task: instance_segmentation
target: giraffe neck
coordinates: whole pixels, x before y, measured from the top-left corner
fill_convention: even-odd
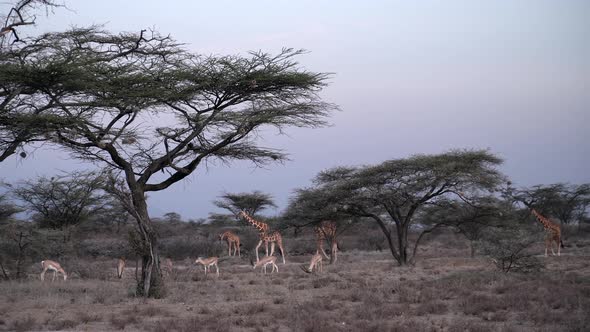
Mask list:
[[[268,225],[262,222],[258,221],[254,219],[244,212],[242,212],[242,214],[247,221],[256,228],[258,229],[261,234],[265,234],[268,229]]]
[[[553,223],[548,219],[544,217],[534,209],[532,209],[532,212],[535,216],[538,221],[547,229],[547,228],[551,228],[552,225],[553,227]]]

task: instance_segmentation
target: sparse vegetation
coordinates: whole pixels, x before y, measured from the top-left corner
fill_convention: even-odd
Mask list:
[[[546,270],[526,274],[514,273],[505,274],[497,270],[487,257],[471,258],[468,240],[450,231],[424,244],[423,258],[412,267],[398,267],[388,257],[388,252],[350,250],[343,253],[339,265],[327,266],[321,275],[304,274],[298,267],[308,260],[308,256],[294,256],[287,266],[281,266],[280,273],[264,277],[253,271],[245,258],[232,257],[220,263],[221,277],[204,279],[189,259],[176,261],[177,277],[167,281],[168,297],[161,300],[148,300],[127,295],[134,283],[133,267],[129,267],[121,281],[114,274],[115,260],[99,260],[96,269],[108,269],[109,262],[113,271],[101,279],[94,277],[73,277],[71,281],[40,284],[38,280],[19,282],[13,281],[0,283],[0,292],[6,299],[0,310],[4,324],[0,324],[0,330],[47,330],[58,329],[148,331],[240,331],[244,330],[285,331],[325,331],[335,330],[358,331],[400,331],[408,329],[419,331],[499,331],[535,331],[541,329],[556,331],[581,331],[587,325],[590,302],[590,265],[585,263],[588,247],[571,249],[567,256],[546,258]],[[462,246],[449,246],[450,242],[463,242]],[[531,249],[535,251],[543,247],[541,242]],[[78,264],[93,265],[81,260]],[[312,239],[312,233],[302,237]]]

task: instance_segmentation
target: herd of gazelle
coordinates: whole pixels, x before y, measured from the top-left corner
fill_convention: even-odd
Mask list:
[[[278,231],[270,232],[268,224],[258,221],[251,217],[246,212],[242,211],[238,214],[259,231],[259,241],[255,249],[256,253],[256,262],[251,262],[254,269],[261,267],[261,272],[266,273],[267,266],[272,265],[271,273],[278,270],[276,263],[277,258],[274,254],[275,243],[277,244],[281,252],[283,263],[285,265],[285,258],[281,235]],[[332,221],[324,221],[314,227],[317,248],[316,252],[312,257],[308,267],[300,266],[303,271],[310,273],[314,270],[321,272],[323,269],[323,260],[322,255],[328,259],[323,247],[325,239],[331,244],[331,248],[332,262],[336,261],[338,247],[336,239],[336,223]],[[534,209],[530,210],[535,217],[543,226],[546,232],[545,243],[545,256],[548,256],[548,250],[550,250],[555,257],[553,246],[554,242],[557,247],[557,256],[560,256],[560,250],[563,245],[561,238],[561,230],[560,226],[542,215]],[[237,253],[240,257],[240,240],[238,236],[227,230],[219,235],[220,240],[226,239],[228,246],[228,255],[232,257],[232,247],[234,257]],[[54,281],[58,273],[62,273],[64,281],[67,280],[67,274],[58,262],[50,260],[45,260],[41,262],[42,270],[40,277],[43,282],[45,274],[48,270],[53,271],[53,276],[52,281]],[[216,269],[216,273],[219,277],[218,257],[213,257],[205,258],[199,257],[194,263],[203,265],[205,277],[213,265]],[[119,258],[117,268],[117,274],[118,278],[122,278],[126,262],[124,258]],[[162,267],[163,270],[169,274],[173,269],[173,262],[168,258],[166,258]],[[258,249],[264,243],[266,251],[266,256],[260,259],[258,253]],[[269,256],[268,247],[269,242],[271,245],[271,251]]]

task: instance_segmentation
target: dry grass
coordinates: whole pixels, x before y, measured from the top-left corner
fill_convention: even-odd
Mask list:
[[[0,282],[0,330],[13,331],[46,330],[202,331],[522,331],[582,331],[590,325],[590,265],[587,260],[590,247],[577,247],[565,256],[547,258],[547,271],[526,275],[498,273],[485,258],[469,259],[467,248],[458,245],[447,248],[435,242],[426,248],[416,266],[400,268],[395,266],[387,253],[356,251],[343,252],[336,266],[326,265],[323,273],[305,274],[297,266],[307,260],[306,256],[289,257],[287,265],[279,265],[280,273],[263,275],[251,269],[246,259],[231,258],[220,263],[221,275],[204,277],[202,271],[187,263],[177,262],[174,273],[167,281],[168,296],[160,301],[133,297],[134,282],[132,268],[127,271],[123,280],[116,279],[113,273],[90,279],[73,278],[67,282],[42,283],[34,279],[23,282]]]

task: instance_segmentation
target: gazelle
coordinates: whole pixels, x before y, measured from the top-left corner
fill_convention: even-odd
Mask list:
[[[275,256],[265,256],[257,261],[255,264],[254,261],[251,261],[252,266],[253,264],[253,269],[257,269],[255,268],[262,266],[261,272],[265,272],[263,273],[266,274],[266,268],[268,265],[272,265],[271,275],[273,273],[276,268],[277,274],[279,271],[278,272],[278,267],[276,264],[277,257]]]
[[[208,271],[211,266],[215,266],[217,276],[219,276],[218,259],[218,257],[212,257],[206,258],[198,257],[195,263],[204,265],[205,276],[206,276]]]
[[[125,258],[121,257],[120,259],[119,257],[117,268],[117,275],[119,279],[121,279],[123,274],[126,262]]]
[[[50,260],[45,260],[41,262],[41,263],[43,270],[40,276],[42,282],[43,280],[44,282],[44,277],[47,270],[51,270],[54,272],[52,280],[52,282],[54,281],[58,272],[62,274],[65,282],[67,279],[67,275],[63,268],[60,265],[60,264],[54,261]]]
[[[307,268],[304,266],[300,266],[304,272],[310,273],[313,272],[313,269],[316,268],[316,271],[322,272],[323,270],[323,259],[321,253],[317,253],[312,256],[309,267]]]

